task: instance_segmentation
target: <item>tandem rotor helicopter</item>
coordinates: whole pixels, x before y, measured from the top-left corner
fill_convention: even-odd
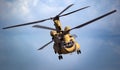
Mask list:
[[[52,40],[37,50],[41,50],[47,46],[51,43],[54,42],[53,48],[56,55],[57,52],[59,56],[58,55],[59,60],[62,59],[63,59],[62,54],[66,54],[74,52],[78,52],[76,53],[79,54],[81,53],[80,46],[77,42],[76,40],[75,42],[75,37],[77,36],[70,34],[70,30],[71,31],[75,29],[78,29],[87,25],[98,20],[111,14],[117,11],[115,10],[111,11],[105,14],[98,17],[87,22],[79,25],[75,27],[71,28],[68,26],[65,27],[63,31],[61,24],[61,23],[59,19],[61,17],[66,16],[70,14],[74,13],[87,8],[91,6],[87,6],[76,10],[65,14],[62,14],[62,13],[75,4],[71,4],[68,6],[62,11],[57,15],[54,17],[52,17],[45,19],[32,22],[21,24],[11,26],[5,27],[2,29],[7,29],[17,27],[24,26],[28,25],[35,24],[46,21],[47,20],[53,20],[55,28],[47,27],[48,26],[35,25],[32,27],[46,29],[51,30],[50,34],[52,38]]]

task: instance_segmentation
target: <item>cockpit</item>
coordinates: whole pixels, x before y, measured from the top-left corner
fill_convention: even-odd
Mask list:
[[[64,42],[66,41],[62,41],[62,45],[61,43],[62,47],[71,48],[74,44],[75,43],[71,40],[70,42],[66,43]]]

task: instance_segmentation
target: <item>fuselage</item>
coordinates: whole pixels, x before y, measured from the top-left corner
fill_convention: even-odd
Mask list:
[[[64,31],[68,30],[67,26],[63,31],[59,18],[57,17],[54,19],[53,19],[56,30],[57,31],[51,31],[51,35],[53,40],[54,40],[54,46],[53,46],[55,53],[62,54],[64,54],[71,53],[80,49],[80,45],[76,42],[74,38],[69,32],[65,34],[64,35]]]

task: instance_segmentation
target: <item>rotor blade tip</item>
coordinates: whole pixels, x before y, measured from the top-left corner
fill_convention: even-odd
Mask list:
[[[9,29],[5,27],[6,28],[1,28],[4,29]]]
[[[92,6],[87,6],[84,8],[88,8]]]
[[[117,10],[113,10],[116,12],[117,12]]]
[[[39,50],[44,49],[42,48],[38,48],[40,49],[36,49]]]
[[[1,28],[4,29],[6,28]]]
[[[113,13],[117,12],[116,8],[115,10],[111,11],[111,13]]]

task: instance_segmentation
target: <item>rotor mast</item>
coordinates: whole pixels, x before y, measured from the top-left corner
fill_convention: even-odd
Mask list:
[[[62,30],[62,28],[61,23],[58,16],[57,16],[53,19],[54,25],[55,27],[57,32],[63,31]]]

